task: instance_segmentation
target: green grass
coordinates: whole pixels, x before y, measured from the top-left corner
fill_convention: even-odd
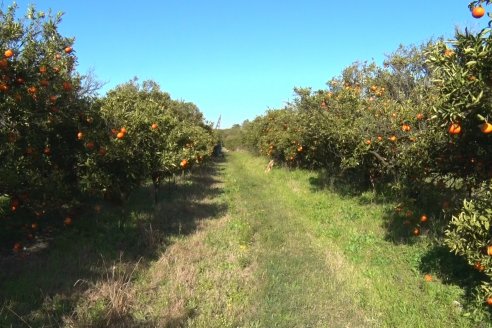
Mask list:
[[[164,194],[157,206],[153,206],[147,189],[135,194],[127,207],[110,209],[86,222],[76,222],[76,227],[52,243],[42,260],[20,265],[17,273],[3,276],[1,284],[0,323],[2,319],[5,326],[22,326],[24,321],[33,327],[53,326],[178,327],[492,327],[482,306],[476,307],[472,300],[469,268],[435,240],[424,226],[421,237],[412,237],[407,227],[393,215],[395,204],[369,192],[360,194],[335,192],[319,187],[320,173],[279,168],[265,174],[266,160],[240,152],[228,154],[226,162],[216,163],[209,171],[180,182],[175,190]],[[424,274],[432,274],[432,282],[424,281]]]

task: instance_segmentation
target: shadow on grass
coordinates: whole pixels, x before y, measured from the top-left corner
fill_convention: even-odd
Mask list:
[[[63,326],[64,319],[74,317],[74,312],[80,315],[77,303],[88,287],[95,286],[108,280],[108,270],[122,263],[129,268],[136,265],[143,266],[156,259],[171,241],[173,236],[191,234],[197,229],[201,220],[214,219],[220,217],[227,209],[225,205],[215,200],[222,192],[220,177],[224,160],[220,159],[183,177],[178,177],[176,185],[169,186],[163,185],[158,195],[158,201],[155,205],[151,186],[145,186],[134,192],[126,204],[121,206],[94,200],[88,203],[80,217],[74,217],[74,224],[46,242],[47,246],[36,252],[27,251],[0,261],[0,327],[52,327]],[[150,322],[132,322],[131,318],[121,317],[119,327],[153,326]],[[85,309],[84,317],[99,317],[97,305],[93,309]],[[117,317],[113,322],[119,322]]]
[[[385,184],[381,181],[374,191],[366,178],[355,172],[343,175],[333,173],[326,170],[317,173],[316,177],[310,179],[312,191],[328,190],[341,196],[357,200],[361,205],[380,204],[386,205],[382,219],[382,225],[385,230],[384,239],[396,245],[402,244],[411,245],[418,243],[421,235],[436,241],[421,255],[419,268],[422,274],[431,273],[436,275],[446,284],[458,286],[464,291],[463,299],[464,305],[470,309],[483,308],[483,304],[477,304],[476,293],[482,281],[487,280],[486,275],[474,269],[463,258],[452,253],[449,248],[442,244],[451,215],[458,212],[465,196],[464,192],[442,186],[437,186],[431,183],[408,183],[404,190],[392,190],[389,183]],[[427,220],[421,221],[424,214]]]
[[[362,173],[355,170],[348,170],[343,173],[336,170],[328,169],[323,169],[318,172],[316,177],[311,177],[309,181],[311,185],[311,190],[314,191],[329,190],[338,194],[343,197],[354,197],[359,196],[364,192],[370,189],[370,185],[368,180]]]
[[[428,249],[426,253],[422,256],[419,268],[422,274],[431,273],[436,274],[444,284],[459,286],[464,291],[463,300],[463,307],[468,310],[473,312],[477,309],[483,310],[485,315],[488,320],[492,319],[492,310],[490,307],[484,308],[484,302],[477,299],[477,292],[482,282],[487,280],[487,276],[482,272],[477,271],[468,264],[465,259],[450,252],[448,247],[444,245],[435,245]],[[489,327],[489,325],[477,325],[477,327]]]

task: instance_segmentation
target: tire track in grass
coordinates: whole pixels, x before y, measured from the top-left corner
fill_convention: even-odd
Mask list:
[[[256,253],[257,265],[256,277],[257,281],[257,288],[251,300],[250,324],[262,327],[370,327],[372,321],[357,303],[357,296],[344,282],[341,268],[347,265],[337,256],[328,257],[313,243],[297,209],[293,209],[286,198],[292,197],[292,190],[283,185],[271,182],[271,177],[258,170],[258,163],[251,163],[249,156],[242,154],[233,154],[230,159],[229,167],[237,178],[238,190],[236,203],[237,209],[254,228],[256,233],[252,247]]]

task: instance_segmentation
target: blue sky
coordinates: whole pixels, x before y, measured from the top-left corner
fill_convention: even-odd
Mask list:
[[[84,1],[62,0],[17,1],[22,13],[30,2],[40,10],[51,9],[65,13],[60,29],[62,35],[76,37],[74,48],[78,57],[78,69],[82,74],[93,68],[99,80],[107,82],[100,94],[136,76],[141,80],[153,79],[174,98],[196,103],[208,120],[214,122],[222,115],[221,127],[225,128],[264,113],[268,108],[280,108],[293,98],[293,87],[325,88],[327,81],[341,73],[342,69],[355,61],[374,60],[381,65],[385,54],[391,53],[400,45],[420,44],[432,37],[452,37],[455,27],[468,27],[477,30],[486,24],[486,19],[476,20],[470,16],[467,0],[403,1],[330,1],[306,0],[302,1],[234,0],[172,0],[138,1],[88,0]]]

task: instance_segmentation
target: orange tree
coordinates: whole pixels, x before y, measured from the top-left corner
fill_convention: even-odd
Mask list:
[[[176,173],[191,166],[192,162],[199,162],[209,155],[213,144],[212,130],[204,123],[201,114],[196,106],[172,100],[168,94],[161,91],[157,83],[150,81],[145,81],[141,84],[136,79],[112,89],[101,101],[100,115],[102,119],[99,123],[93,122],[88,126],[82,127],[77,134],[79,141],[88,151],[82,154],[79,163],[80,182],[83,189],[94,194],[102,194],[106,197],[118,200],[126,198],[131,191],[148,179],[152,178],[157,188],[162,177]]]
[[[428,86],[429,73],[422,60],[423,48],[401,48],[386,61],[384,70],[374,64],[357,63],[345,69],[339,77],[330,81],[327,89],[314,92],[307,88],[295,88],[297,97],[286,109],[268,112],[263,118],[258,118],[247,126],[246,140],[250,145],[255,144],[260,153],[274,157],[277,161],[309,167],[329,168],[354,173],[374,185],[383,178],[392,182],[423,177],[421,167],[426,167],[430,174],[436,142],[445,143],[442,132],[440,137],[430,132],[433,122],[428,120],[431,116],[429,103],[434,96]]]
[[[447,150],[443,155],[447,164],[443,165],[443,173],[454,178],[467,193],[467,197],[459,214],[453,217],[447,231],[446,244],[457,254],[461,255],[477,270],[484,273],[484,279],[480,290],[477,294],[477,299],[492,306],[492,229],[492,201],[490,185],[492,174],[490,167],[492,160],[492,126],[490,121],[492,116],[492,74],[492,39],[490,27],[486,27],[476,33],[467,30],[456,33],[454,40],[437,43],[429,52],[429,63],[434,66],[437,73],[435,83],[440,96],[435,105],[435,116],[441,128],[449,133],[449,141]],[[491,1],[472,1],[469,6],[473,17],[480,18],[486,14],[483,5],[487,5]]]
[[[61,15],[52,16],[36,11],[33,7],[29,8],[24,18],[17,18],[15,4],[0,12],[0,46],[1,50],[0,67],[0,141],[3,145],[0,149],[0,194],[7,203],[1,224],[17,226],[31,226],[32,217],[40,217],[51,211],[66,211],[77,191],[77,179],[75,171],[77,156],[81,149],[75,138],[78,122],[77,112],[85,110],[89,103],[79,95],[81,77],[75,72],[76,58],[72,45],[73,39],[61,36],[57,31],[57,27],[61,20]],[[5,227],[0,230],[9,232],[8,240],[20,237]]]

